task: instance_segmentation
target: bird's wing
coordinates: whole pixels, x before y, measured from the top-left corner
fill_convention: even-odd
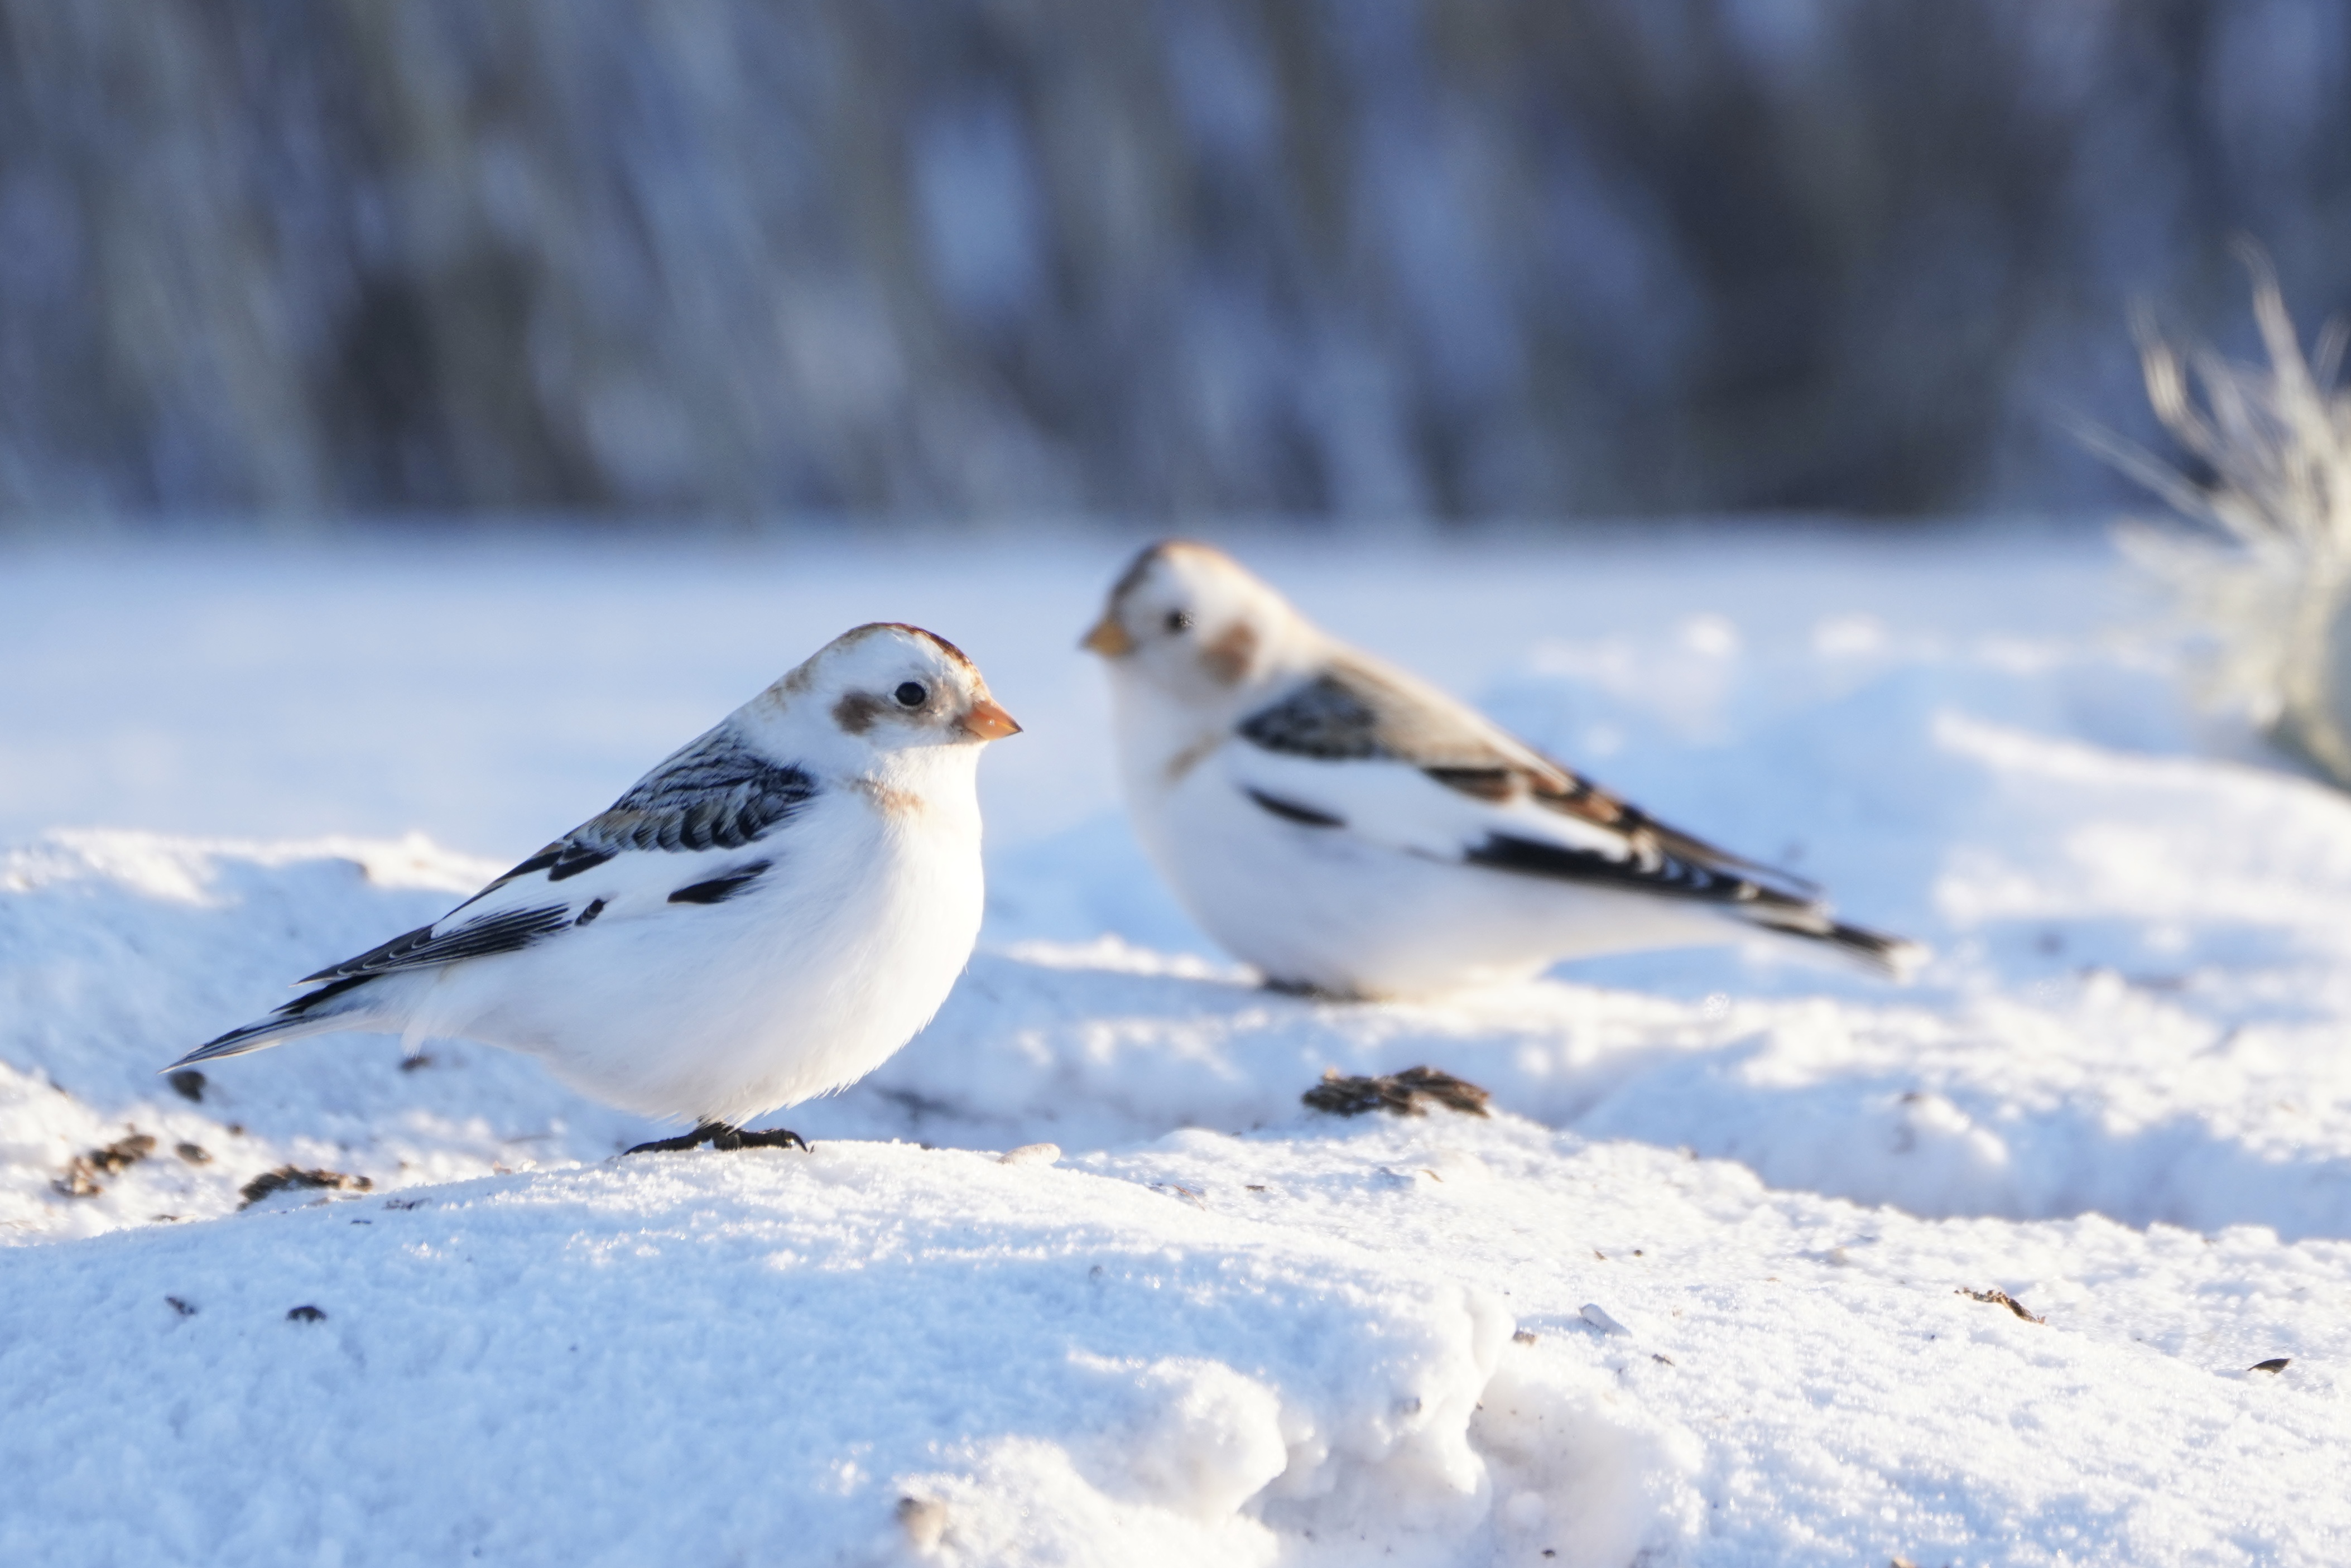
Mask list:
[[[741,743],[723,724],[661,763],[606,810],[513,868],[440,920],[305,977],[303,985],[378,975],[522,949],[598,916],[608,903],[622,894],[651,891],[675,904],[711,904],[740,892],[771,865],[771,858],[745,853],[807,806],[818,792],[814,781],[799,768],[774,763]]]
[[[818,791],[813,779],[798,768],[772,762],[737,737],[728,725],[721,725],[665,759],[622,796],[611,808],[545,847],[491,883],[485,894],[541,873],[551,884],[578,875],[629,850],[678,852],[738,849],[754,842],[805,807]]]
[[[528,948],[597,921],[613,904],[613,918],[635,918],[675,905],[705,905],[733,898],[769,871],[777,857],[773,835],[818,796],[818,786],[803,770],[768,760],[722,725],[659,764],[610,808],[499,877],[442,919],[304,978],[313,988],[265,1018],[220,1036],[172,1064],[173,1068],[256,1050],[300,1035],[353,1027],[381,1018],[371,999],[385,977]]]
[[[1659,821],[1520,741],[1499,727],[1415,677],[1359,657],[1347,657],[1242,720],[1235,731],[1244,745],[1225,747],[1227,774],[1259,807],[1303,826],[1343,830],[1416,854],[1570,881],[1714,902],[1756,904],[1810,914],[1822,908],[1811,883],[1731,854]]]
[[[370,977],[407,969],[431,967],[465,958],[519,950],[574,923],[576,915],[568,900],[535,907],[496,910],[461,920],[451,917],[404,934],[365,953],[304,977],[299,985]]]

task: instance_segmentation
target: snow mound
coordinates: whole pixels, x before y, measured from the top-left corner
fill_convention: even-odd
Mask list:
[[[319,968],[327,949],[347,956],[435,917],[503,868],[442,851],[418,837],[391,842],[334,840],[270,845],[178,840],[121,831],[63,831],[0,853],[0,1240],[89,1235],[127,1225],[234,1212],[253,1178],[283,1167],[340,1170],[388,1186],[469,1176],[547,1157],[599,1158],[633,1122],[557,1089],[535,1063],[487,1048],[434,1045],[423,1070],[403,1071],[396,1040],[348,1036],[280,1073],[208,1073],[183,1093],[158,1071],[202,1040],[283,1001],[289,978]],[[138,1136],[156,1142],[137,1162],[73,1187],[74,1159]]]
[[[9,1561],[270,1562],[288,1539],[315,1543],[319,1559],[644,1563],[679,1554],[719,1562],[1229,1563],[1482,1561],[1504,1539],[1555,1547],[1566,1562],[1612,1563],[1685,1539],[1696,1517],[1695,1445],[1570,1356],[1519,1343],[1499,1298],[1346,1243],[1212,1210],[1132,1180],[898,1145],[837,1143],[807,1156],[677,1157],[465,1184],[17,1254],[0,1320],[0,1374],[13,1402],[0,1458],[24,1482],[0,1514],[0,1557]],[[104,1453],[103,1464],[55,1464],[58,1451]]]
[[[2226,765],[2095,752],[1943,716],[1918,731],[1943,770],[1978,769],[1954,791],[2001,826],[1999,844],[1938,823],[1948,853],[1918,922],[1945,949],[1918,987],[1898,990],[1771,948],[1573,966],[1558,978],[1417,1005],[1328,1005],[1268,993],[1231,962],[1186,950],[1173,913],[1136,920],[1175,952],[1116,932],[1080,942],[1029,936],[1006,914],[932,1028],[862,1085],[789,1116],[810,1137],[896,1137],[974,1147],[1114,1145],[1188,1125],[1235,1130],[1301,1124],[1299,1094],[1326,1070],[1380,1074],[1433,1061],[1492,1091],[1498,1106],[1555,1126],[1741,1161],[1770,1183],[1938,1216],[2057,1217],[2096,1212],[2136,1224],[2266,1225],[2287,1236],[2351,1237],[2351,1058],[2335,1047],[2351,995],[2351,806],[2307,783]],[[253,846],[89,831],[57,834],[1,856],[0,1226],[22,1239],[230,1212],[254,1176],[287,1166],[350,1171],[385,1187],[608,1155],[655,1129],[569,1093],[526,1059],[460,1042],[434,1042],[418,1063],[374,1036],[304,1042],[214,1068],[192,1103],[154,1073],[191,1045],[281,1000],[286,980],[434,917],[497,869],[411,840]],[[1079,831],[1082,858],[1052,841],[1001,871],[1015,909],[1071,905],[1091,883],[1124,886],[1148,873],[1113,821]],[[79,1199],[57,1193],[74,1158],[134,1134],[215,1155],[204,1165],[151,1155]],[[1637,990],[1611,978],[1650,979],[1668,962],[1677,982]]]
[[[1429,671],[1668,820],[1821,879],[1852,918],[1929,941],[1937,960],[1907,989],[1770,946],[1573,964],[1533,985],[1408,1006],[1332,1006],[1264,993],[1172,905],[1109,802],[1099,692],[1068,650],[1114,563],[1020,549],[808,557],[540,554],[50,563],[0,581],[1,652],[0,819],[0,1562],[606,1563],[1698,1564],[2335,1563],[2351,1554],[2351,804],[2182,715],[2162,659],[2085,625],[2105,563],[2052,548],[1662,535],[1557,552],[1257,551],[1329,623]],[[904,613],[955,630],[1030,731],[987,769],[991,910],[980,953],[934,1026],[863,1085],[788,1113],[816,1151],[611,1158],[658,1129],[577,1098],[523,1057],[440,1040],[411,1063],[383,1037],[307,1040],[173,1082],[156,1069],[286,997],[286,981],[434,917],[779,668],[743,627],[839,625]],[[1329,1117],[1300,1103],[1326,1069],[1375,1075],[1427,1063],[1490,1090],[1492,1116]],[[361,826],[380,836],[292,841],[40,830],[69,815],[210,832]],[[317,715],[355,690],[388,695],[331,754],[308,744]],[[417,821],[494,860],[392,837]]]

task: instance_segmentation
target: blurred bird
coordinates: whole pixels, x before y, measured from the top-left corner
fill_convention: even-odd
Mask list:
[[[1113,587],[1104,613],[1081,643],[1108,663],[1124,791],[1142,841],[1188,910],[1210,935],[1282,988],[1358,998],[1405,995],[1530,976],[1560,959],[1621,950],[1729,942],[1760,928],[1827,945],[1900,977],[1925,955],[1915,945],[1835,921],[1812,884],[1708,845],[1610,795],[1431,685],[1337,641],[1311,623],[1270,587],[1210,546],[1171,540],[1145,549]]]
[[[252,1051],[304,1035],[351,1030],[473,1039],[537,1056],[581,1092],[644,1115],[695,1118],[694,1131],[630,1151],[801,1143],[790,1131],[743,1132],[747,1119],[852,1082],[885,1061],[933,1016],[967,960],[982,918],[983,887],[975,768],[981,744],[1019,731],[967,657],[945,640],[910,625],[872,624],[848,632],[647,774],[606,810],[524,861],[439,921],[305,978],[318,988],[188,1054],[175,1068]]]

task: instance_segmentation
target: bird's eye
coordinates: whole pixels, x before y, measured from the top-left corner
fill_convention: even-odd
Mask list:
[[[1169,632],[1182,632],[1191,628],[1195,622],[1189,612],[1180,609],[1169,612],[1165,619],[1165,626]]]
[[[909,709],[919,707],[926,701],[928,694],[925,685],[918,682],[909,681],[903,683],[895,688],[894,695],[897,702]]]

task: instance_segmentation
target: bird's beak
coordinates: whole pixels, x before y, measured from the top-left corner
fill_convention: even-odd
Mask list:
[[[963,718],[961,727],[966,734],[977,740],[987,741],[1020,733],[1021,727],[1006,710],[991,699],[983,699],[973,706]]]
[[[1089,632],[1080,644],[1081,648],[1108,658],[1121,657],[1133,652],[1134,645],[1131,637],[1111,614],[1106,613]]]

